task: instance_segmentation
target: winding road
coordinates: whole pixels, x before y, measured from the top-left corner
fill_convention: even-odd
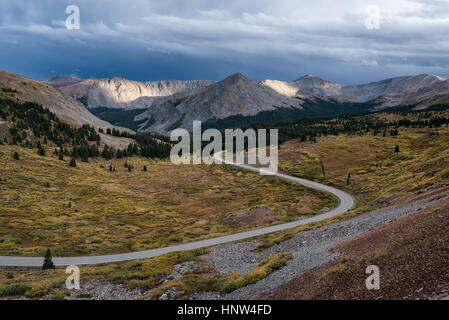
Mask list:
[[[186,251],[247,239],[275,232],[290,229],[295,227],[313,222],[317,222],[343,213],[351,209],[355,203],[352,196],[341,190],[315,182],[279,173],[273,174],[273,176],[299,184],[312,189],[329,193],[333,195],[339,199],[339,205],[329,212],[301,220],[271,226],[249,231],[229,235],[161,248],[142,251],[118,254],[93,256],[71,257],[54,257],[53,261],[56,266],[81,265],[91,265],[134,260],[154,257],[173,252]],[[17,267],[41,267],[43,263],[43,257],[0,256],[0,266]],[[221,153],[218,153],[213,156],[226,164],[232,165],[249,170],[259,172],[259,169],[248,165],[240,164],[225,160],[221,158]]]

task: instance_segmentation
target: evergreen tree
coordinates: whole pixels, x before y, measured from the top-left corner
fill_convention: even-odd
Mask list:
[[[44,259],[43,265],[42,268],[44,270],[51,269],[55,269],[55,266],[52,260],[52,257],[50,249],[47,249]]]
[[[45,149],[44,148],[40,146],[38,149],[38,154],[42,156],[45,156]]]
[[[76,167],[77,165],[76,166],[76,162],[75,158],[72,158],[70,162],[70,167]]]
[[[350,184],[350,180],[351,176],[350,173],[348,173],[347,178],[347,186],[351,185]]]
[[[144,166],[143,169],[144,172],[147,172],[147,166]]]
[[[394,152],[396,153],[400,152],[400,149],[398,145],[396,145],[395,148]]]
[[[18,152],[14,152],[13,157],[15,160],[19,160],[19,156]]]

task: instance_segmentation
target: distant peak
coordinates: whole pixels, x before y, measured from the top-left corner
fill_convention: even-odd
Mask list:
[[[222,80],[224,82],[230,83],[235,82],[241,80],[246,81],[250,81],[250,79],[249,79],[240,73],[235,73]]]
[[[74,76],[68,75],[64,75],[60,74],[53,77],[49,79],[42,81],[44,83],[51,86],[58,88],[65,86],[74,84],[82,81],[83,80],[79,78]]]
[[[67,80],[71,79],[76,80],[81,80],[80,78],[73,76],[69,75],[65,75],[61,74],[59,75],[57,75],[47,80],[48,81],[63,80]]]
[[[323,80],[322,78],[309,74],[305,74],[305,75],[293,81],[296,81],[294,82],[300,81],[306,79],[318,79]]]
[[[447,80],[437,75],[432,74],[428,73],[424,73],[417,76],[420,77],[430,77],[435,78],[442,81],[443,81]]]
[[[236,72],[238,73],[235,73],[229,76],[228,78],[246,78],[246,77],[242,75],[243,74]]]

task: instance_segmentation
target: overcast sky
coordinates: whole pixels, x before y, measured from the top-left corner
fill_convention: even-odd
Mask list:
[[[58,74],[72,74],[83,78],[119,76],[140,81],[167,79],[199,79],[220,80],[235,72],[240,72],[255,80],[272,79],[293,80],[305,74],[312,74],[334,81],[346,84],[374,81],[393,76],[426,73],[449,77],[449,0],[389,0],[385,1],[345,0],[162,0],[66,0],[0,0],[0,69],[42,80]],[[80,10],[80,30],[68,30],[64,23],[69,15],[65,13],[67,5],[77,5]],[[380,15],[377,23],[376,12]]]

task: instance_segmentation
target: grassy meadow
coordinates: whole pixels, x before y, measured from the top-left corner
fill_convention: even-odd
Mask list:
[[[36,150],[0,144],[0,255],[42,255],[48,246],[55,256],[93,255],[143,250],[208,238],[254,228],[256,224],[236,225],[225,223],[229,214],[260,207],[269,208],[273,215],[272,224],[290,221],[305,215],[317,214],[321,208],[335,206],[335,200],[329,195],[316,192],[295,184],[220,165],[174,165],[168,160],[155,160],[135,157],[126,159],[107,161],[103,159],[92,160],[88,163],[77,160],[77,167],[69,167],[69,157],[62,161],[52,154],[53,149],[48,146],[46,156],[37,155]],[[130,172],[124,165],[126,161],[135,168]],[[13,158],[13,152],[19,152],[19,161]],[[115,169],[115,173],[109,170],[110,163]],[[148,171],[142,171],[145,165]]]
[[[317,143],[301,142],[297,140],[291,140],[281,146],[279,154],[279,166],[281,170],[290,174],[318,181],[347,190],[355,196],[358,202],[359,210],[379,206],[398,196],[414,192],[439,182],[447,183],[449,176],[449,129],[446,125],[437,129],[433,128],[413,128],[399,127],[399,136],[365,134],[361,135],[345,135],[321,137],[317,138]],[[391,115],[378,113],[377,117],[389,119]],[[400,147],[399,152],[395,152],[396,146]],[[437,131],[439,135],[430,135]]]

